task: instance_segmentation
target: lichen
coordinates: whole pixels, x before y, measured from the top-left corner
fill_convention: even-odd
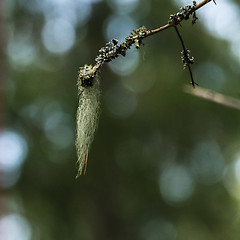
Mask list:
[[[78,85],[79,89],[81,87],[86,87],[93,86],[93,80],[95,76],[96,72],[94,69],[95,68],[91,65],[89,65],[85,64],[82,68],[81,66],[79,70],[78,81]]]
[[[91,79],[91,86],[87,87],[79,84],[79,105],[77,111],[77,126],[76,143],[75,141],[77,151],[79,168],[77,177],[82,174],[82,171],[85,175],[86,170],[88,155],[91,144],[94,138],[94,134],[97,128],[100,109],[100,93],[101,93],[99,85],[99,80],[97,75]],[[88,76],[92,76],[92,72],[87,70],[85,73],[82,68],[81,76]],[[85,70],[89,68],[85,65],[86,66]],[[80,81],[82,80],[80,76]]]

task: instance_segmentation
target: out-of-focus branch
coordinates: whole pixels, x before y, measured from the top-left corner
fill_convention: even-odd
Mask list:
[[[184,86],[183,91],[194,96],[196,96],[200,98],[208,100],[215,103],[220,104],[224,106],[233,108],[239,110],[240,110],[240,100],[215,92],[214,91],[198,87],[199,88],[193,89],[192,87],[188,86]]]

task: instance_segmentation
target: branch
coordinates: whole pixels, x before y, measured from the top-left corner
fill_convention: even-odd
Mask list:
[[[178,26],[174,26],[174,27],[179,38],[183,49],[184,50],[180,53],[182,53],[182,59],[184,66],[185,69],[187,67],[189,71],[191,79],[191,83],[193,87],[194,88],[195,88],[195,84],[196,84],[193,78],[193,76],[192,72],[191,67],[190,65],[194,63],[194,59],[193,57],[191,58],[189,54],[190,54],[190,50],[186,48],[182,37],[177,27]]]
[[[205,0],[203,1],[198,4],[193,6],[191,11],[187,14],[186,18],[179,18],[177,22],[173,23],[169,23],[156,29],[152,30],[148,30],[146,34],[146,37],[150,36],[167,29],[171,27],[175,26],[179,24],[184,20],[187,20],[191,14],[199,9],[208,3],[211,2],[212,0]],[[212,1],[214,2],[216,4],[215,0]]]
[[[193,6],[189,5],[186,6],[182,8],[181,7],[179,12],[170,16],[168,24],[167,24],[156,29],[151,30],[147,30],[145,26],[141,27],[138,29],[133,31],[130,35],[126,37],[124,42],[118,45],[118,40],[114,39],[109,42],[103,47],[99,51],[100,54],[95,58],[95,62],[96,62],[94,66],[90,65],[85,65],[82,67],[80,67],[78,79],[78,87],[80,92],[86,87],[91,87],[94,76],[95,77],[99,70],[105,62],[110,62],[116,58],[120,55],[125,56],[127,50],[131,48],[132,45],[135,45],[138,49],[143,43],[143,39],[172,27],[176,27],[178,25],[184,20],[188,20],[191,15],[193,15],[193,24],[196,20],[195,10],[196,11],[213,0],[204,0],[197,5],[195,0]],[[190,71],[191,80],[193,87],[195,86],[191,70],[191,69],[188,65],[189,73]],[[212,1],[216,4],[214,0]]]
[[[82,174],[82,171],[85,175],[86,169],[89,149],[94,137],[94,133],[97,127],[99,107],[99,98],[100,92],[98,79],[96,76],[99,70],[105,62],[110,62],[121,55],[125,56],[127,51],[134,44],[138,49],[143,43],[143,39],[174,26],[182,45],[183,50],[182,53],[182,59],[184,66],[188,68],[191,78],[192,87],[195,87],[195,84],[190,66],[193,62],[193,58],[189,56],[190,51],[186,48],[180,33],[179,32],[177,26],[184,20],[188,20],[192,15],[192,23],[194,24],[197,19],[195,11],[212,0],[205,0],[196,5],[196,1],[193,1],[193,6],[189,5],[182,8],[181,7],[179,12],[170,16],[168,24],[153,30],[147,30],[144,26],[139,28],[126,37],[124,42],[118,45],[118,40],[114,39],[109,42],[99,50],[99,54],[95,59],[95,65],[85,65],[79,69],[79,73],[77,85],[78,85],[79,106],[77,112],[77,130],[76,145],[78,157],[79,168],[79,172],[78,176]]]
[[[222,95],[224,94],[217,93],[213,91],[198,87],[197,89],[192,89],[191,87],[187,86],[186,85],[183,89],[184,92],[198,97],[204,99],[208,100],[212,102],[220,104],[224,106],[240,110],[240,100],[228,96]]]

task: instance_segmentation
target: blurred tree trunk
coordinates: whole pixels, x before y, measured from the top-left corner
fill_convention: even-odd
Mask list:
[[[5,26],[4,13],[3,15],[4,9],[4,2],[2,1],[0,1],[0,129],[4,128],[3,127],[4,117],[4,105],[5,87],[6,68],[6,52],[5,54],[6,46],[6,37]]]
[[[6,46],[6,41],[5,22],[3,14],[4,12],[4,5],[3,1],[0,1],[0,134],[3,129],[4,125],[4,110],[5,88],[5,84],[6,70],[5,72],[6,66],[6,52],[5,54]],[[0,215],[1,217],[4,213],[6,208],[6,205],[4,199],[5,195],[2,191],[2,186],[0,186],[0,192],[1,190],[0,199]],[[2,182],[3,175],[2,170],[0,173],[0,179]],[[0,158],[1,156],[1,151],[0,153]],[[0,238],[2,237],[1,235]]]

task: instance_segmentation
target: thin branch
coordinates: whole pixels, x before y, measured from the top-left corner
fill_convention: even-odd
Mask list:
[[[195,11],[199,9],[208,3],[212,1],[213,0],[205,0],[201,2],[195,6]],[[213,1],[215,4],[216,6],[216,1],[214,0]]]
[[[178,26],[174,26],[174,27],[179,38],[183,49],[185,52],[186,49],[183,39],[177,27]]]
[[[181,23],[184,19],[179,19],[177,22],[169,23],[165,25],[158,28],[152,30],[148,30],[146,33],[146,37],[150,36],[167,29],[171,27],[173,27]],[[194,6],[193,7],[191,12],[189,12],[188,16],[210,2],[213,0],[203,0],[205,1],[203,1],[198,4]],[[214,2],[216,4],[215,0],[212,1]]]
[[[109,42],[103,47],[99,50],[99,54],[95,59],[96,62],[94,66],[90,65],[86,65],[82,67],[80,67],[78,79],[78,85],[80,90],[82,86],[83,87],[87,87],[92,86],[92,81],[93,79],[105,62],[110,62],[116,58],[120,55],[125,56],[127,50],[131,48],[132,45],[135,45],[138,49],[143,43],[143,39],[144,39],[152,35],[165,30],[171,27],[175,27],[183,21],[189,19],[190,15],[194,15],[195,11],[199,9],[205,5],[214,0],[204,0],[198,4],[194,1],[194,5],[192,6],[189,5],[181,9],[177,14],[171,15],[168,24],[167,24],[156,29],[151,30],[147,30],[144,26],[136,30],[133,30],[133,33],[126,37],[124,42],[118,45],[118,40],[114,39]],[[188,67],[191,77],[192,85],[195,86],[194,83],[191,69],[192,68]]]
[[[173,26],[173,25],[168,23],[168,24],[165,25],[158,28],[152,30],[148,30],[146,33],[146,37],[153,35],[169,28]]]
[[[193,89],[188,86],[184,86],[183,90],[184,92],[200,98],[208,100],[212,102],[220,104],[224,106],[240,110],[240,100],[227,96],[224,95],[210,90],[198,87],[199,88]]]
[[[188,68],[191,79],[191,83],[193,87],[194,89],[195,87],[195,83],[192,72],[191,67],[190,65],[194,63],[193,60],[194,59],[190,59],[188,51],[189,51],[185,46],[183,39],[177,27],[178,26],[174,26],[174,27],[179,38],[183,49],[182,55],[183,53],[183,61],[184,63],[187,67]]]

